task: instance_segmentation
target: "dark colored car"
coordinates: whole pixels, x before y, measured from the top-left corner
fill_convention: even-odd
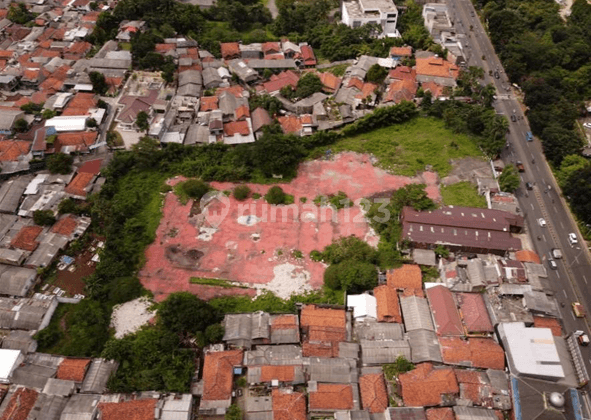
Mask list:
[[[512,122],[516,122],[517,119],[514,113],[513,115],[512,113],[511,117],[510,117]]]
[[[526,182],[526,189],[529,190],[533,190],[533,184],[530,182]]]

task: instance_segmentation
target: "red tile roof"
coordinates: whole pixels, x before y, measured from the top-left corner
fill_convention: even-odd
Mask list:
[[[281,315],[274,318],[273,319],[270,327],[271,331],[275,330],[296,329],[298,328],[297,317],[296,315],[288,314],[284,314],[286,315]]]
[[[218,108],[218,97],[214,96],[210,97],[203,97],[201,98],[200,109],[201,112],[205,112],[215,110],[219,109]]]
[[[4,50],[0,50],[0,58],[5,59],[10,59],[13,57],[14,51]]]
[[[306,420],[307,418],[305,397],[303,393],[295,392],[288,392],[287,390],[273,389],[272,394],[272,400],[273,420]]]
[[[233,95],[237,98],[242,98],[243,96],[244,89],[242,86],[238,85],[232,85],[234,86],[218,88],[215,92],[215,96],[219,98],[224,92],[225,92],[229,93]]]
[[[533,251],[527,250],[520,250],[515,253],[515,257],[518,261],[525,262],[529,262],[539,264],[541,263],[540,259],[537,253]]]
[[[434,408],[426,410],[426,416],[427,420],[455,420],[456,418],[452,408],[448,407],[442,408]]]
[[[5,407],[3,414],[0,420],[27,420],[28,416],[35,404],[39,395],[37,391],[26,388],[18,388],[13,394],[9,402]]]
[[[155,45],[155,51],[161,54],[163,54],[165,53],[176,49],[176,45],[171,43],[169,44],[164,43],[160,43]]]
[[[61,116],[82,116],[88,114],[89,109],[97,107],[98,101],[94,93],[88,93],[78,92],[68,103]]]
[[[202,399],[206,401],[219,400],[226,400],[231,398],[233,379],[233,367],[241,365],[243,360],[243,350],[231,350],[220,352],[210,352],[205,355],[203,374],[203,392]]]
[[[221,54],[223,59],[228,59],[239,58],[241,55],[239,44],[240,43],[234,42],[231,42],[227,43],[221,43]]]
[[[302,57],[305,65],[315,66],[317,62],[312,47],[307,45],[305,45],[300,47]]]
[[[118,420],[122,419],[131,420],[155,420],[155,411],[157,399],[153,398],[140,400],[125,401],[118,403],[99,403],[98,408],[102,415],[101,420]]]
[[[494,332],[493,327],[488,314],[482,295],[478,293],[456,293],[456,298],[467,333]]]
[[[554,318],[550,318],[544,317],[534,316],[534,328],[551,328],[553,336],[562,337],[562,329],[560,324],[558,320]]]
[[[295,366],[283,366],[269,365],[265,365],[261,367],[260,382],[270,382],[273,380],[278,380],[281,382],[293,382],[295,375]]]
[[[371,96],[378,87],[376,84],[367,82],[362,85],[361,92],[354,97],[361,99],[364,99]]]
[[[20,140],[0,140],[0,161],[14,161],[18,160],[19,156],[24,155],[28,153],[31,146],[31,142]]]
[[[408,46],[406,47],[392,47],[390,50],[390,55],[393,56],[404,57],[408,57],[412,56],[412,48]]]
[[[300,323],[303,329],[307,330],[308,334],[308,339],[311,341],[344,341],[346,338],[346,316],[344,310],[337,309],[319,308],[314,305],[307,305],[301,310]]]
[[[276,75],[273,75],[270,79],[270,81],[264,83],[263,86],[264,90],[268,93],[279,92],[284,86],[291,86],[295,88],[300,78],[298,74],[290,70],[286,70]]]
[[[302,343],[302,353],[303,357],[322,357],[329,358],[338,357],[339,352],[338,341],[332,342],[333,341],[321,342],[315,341],[314,343],[307,340]]]
[[[324,90],[333,93],[338,89],[341,83],[342,79],[329,72],[325,72],[323,73],[319,73],[318,75],[324,87]]]
[[[28,251],[33,251],[37,248],[39,244],[36,240],[40,233],[42,232],[43,228],[39,226],[23,226],[16,236],[12,239],[11,244],[12,247],[17,248]]]
[[[351,385],[337,384],[330,384],[318,383],[316,392],[309,392],[309,404],[310,410],[350,410],[354,408],[353,398],[353,394]]]
[[[389,322],[402,323],[402,319],[400,307],[396,289],[387,285],[382,285],[374,288],[374,293],[377,303],[377,318],[378,322]]]
[[[86,161],[78,170],[78,172],[82,172],[95,174],[99,174],[101,166],[103,159],[93,159],[95,160]]]
[[[60,153],[62,147],[69,146],[76,146],[85,148],[91,146],[96,141],[98,134],[96,131],[88,131],[90,132],[85,132],[63,133],[59,134],[54,144],[55,151]]]
[[[398,289],[422,289],[422,276],[420,268],[418,265],[406,264],[399,268],[390,270],[387,273],[387,282],[388,286]]]
[[[72,195],[80,197],[87,197],[87,190],[86,190],[88,186],[94,178],[95,174],[82,172],[84,173],[77,173],[73,180],[71,181],[65,189],[65,192]]]
[[[423,58],[416,58],[416,71],[417,75],[431,76],[436,77],[450,78],[457,79],[459,72],[459,67],[452,63],[440,57],[436,57]]]
[[[359,384],[363,409],[367,410],[371,413],[383,413],[388,406],[389,401],[384,379],[383,374],[370,374],[366,375],[362,375],[359,379]]]
[[[416,95],[417,89],[417,83],[412,80],[407,79],[403,80],[398,80],[394,81],[388,86],[386,94],[383,102],[390,102],[399,103],[404,100],[408,101],[412,101]]]
[[[459,386],[452,368],[442,368],[434,369],[432,363],[423,363],[416,366],[414,370],[399,375],[399,380],[401,387],[404,404],[411,407],[432,406],[440,405],[445,397],[457,394],[459,393]]]
[[[299,117],[294,115],[284,116],[278,117],[278,121],[281,126],[283,132],[287,134],[290,133],[298,133],[302,129],[302,125],[301,121]]]
[[[87,369],[90,364],[91,360],[89,359],[77,359],[65,358],[59,366],[57,371],[56,378],[58,379],[75,381],[76,382],[83,382]]]
[[[432,98],[436,99],[444,95],[445,86],[437,84],[438,83],[432,82],[424,82],[420,84],[424,91],[428,91],[432,93]]]
[[[247,121],[233,121],[235,122],[224,123],[224,134],[227,136],[234,136],[235,134],[239,134],[243,136],[246,136],[250,134],[250,129]]]
[[[447,287],[440,285],[427,289],[426,292],[435,323],[437,335],[443,336],[452,335],[464,335],[464,329],[462,324],[451,292]]]
[[[262,45],[262,50],[265,55],[268,54],[280,53],[281,52],[281,48],[278,42],[267,42]]]
[[[235,112],[235,119],[238,120],[243,120],[250,117],[250,110],[248,105],[243,105],[235,109],[234,114]]]
[[[76,219],[72,215],[68,215],[65,217],[63,217],[54,224],[50,232],[63,235],[69,237],[74,231],[78,225]]]
[[[352,78],[351,78],[347,86],[347,87],[351,88],[354,87],[361,91],[363,87],[363,82],[362,80],[355,77],[354,77]]]
[[[472,338],[465,340],[458,337],[440,337],[439,339],[443,362],[447,364],[466,366],[478,368],[503,370],[505,366],[505,355],[501,346],[491,339],[485,338]]]

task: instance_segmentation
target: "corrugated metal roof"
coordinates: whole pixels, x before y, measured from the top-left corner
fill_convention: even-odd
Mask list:
[[[17,367],[13,374],[12,382],[15,384],[22,385],[28,388],[34,388],[43,389],[45,386],[49,378],[54,377],[57,371],[57,368],[43,366],[32,364],[26,364],[26,365]]]
[[[339,350],[339,358],[353,359],[357,360],[359,357],[359,344],[350,342],[338,342]]]
[[[25,354],[36,351],[37,345],[37,341],[32,338],[31,333],[26,331],[14,330],[2,339],[1,349],[7,349],[20,350]]]
[[[404,327],[402,324],[392,323],[385,323],[366,321],[364,322],[356,322],[354,325],[354,331],[357,338],[361,340],[398,340],[402,339],[404,332]]]
[[[43,389],[43,393],[49,395],[68,396],[74,393],[76,389],[76,385],[74,381],[65,380],[54,378],[49,378],[44,388]]]
[[[23,296],[27,295],[33,284],[37,274],[36,270],[22,267],[17,267],[0,264],[0,295],[19,296]]]
[[[56,395],[49,395],[42,393],[39,396],[32,410],[29,414],[28,420],[59,420],[63,410],[67,404],[68,398]]]
[[[321,358],[311,357],[309,360],[308,375],[309,373],[309,381],[313,381],[325,383],[338,383],[343,384],[358,383],[358,372],[356,364],[356,360],[343,359],[339,358]]]
[[[260,345],[254,350],[245,352],[245,366],[268,365],[298,365],[302,364],[302,350],[300,346],[292,345],[278,345],[274,346]]]
[[[82,384],[80,392],[85,393],[103,393],[106,389],[108,380],[111,374],[115,372],[118,366],[117,362],[113,361],[109,361],[99,358],[92,361]]]
[[[476,407],[454,406],[453,409],[457,420],[498,420],[498,418],[494,411],[489,409]]]
[[[418,329],[408,332],[409,343],[411,350],[411,360],[414,363],[429,362],[442,362],[440,347],[436,334],[432,331],[424,329]]]
[[[413,296],[408,297],[401,297],[400,300],[404,323],[407,331],[411,331],[419,329],[426,329],[434,332],[434,328],[428,303],[427,303],[426,299]]]
[[[62,413],[60,420],[92,420],[95,418],[97,410],[97,405],[101,397],[100,395],[74,394],[69,400]]]
[[[24,176],[12,180],[4,181],[0,187],[0,213],[15,213],[18,207],[21,198],[27,186],[34,177],[29,176]]]
[[[377,341],[361,340],[361,356],[362,364],[367,366],[372,365],[381,365],[395,362],[398,357],[403,356],[406,360],[411,360],[411,352],[409,344],[407,340],[387,340]]]

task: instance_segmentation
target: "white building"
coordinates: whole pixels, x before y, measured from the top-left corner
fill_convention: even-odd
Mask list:
[[[397,8],[392,0],[354,0],[350,1],[343,1],[342,6],[342,22],[353,29],[369,23],[374,23],[380,25],[383,30],[383,35],[390,37],[399,37],[400,35],[396,28],[397,24],[398,12]]]
[[[374,296],[367,293],[356,295],[347,295],[347,306],[349,309],[353,309],[353,315],[354,319],[359,320],[368,318],[377,319],[377,302]]]

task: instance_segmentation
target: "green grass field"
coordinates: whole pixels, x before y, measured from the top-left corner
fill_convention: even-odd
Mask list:
[[[433,169],[442,177],[447,176],[452,168],[449,160],[467,157],[478,157],[483,156],[476,144],[475,140],[466,135],[453,133],[445,127],[443,121],[433,118],[418,117],[406,123],[379,129],[366,133],[343,139],[328,147],[323,147],[319,152],[323,154],[326,149],[330,149],[335,153],[348,150],[363,153],[370,153],[378,158],[378,166],[398,175],[413,176],[425,170],[425,165],[432,165]],[[318,152],[312,155],[319,156]]]
[[[447,205],[483,208],[487,208],[487,205],[485,197],[478,195],[477,187],[467,181],[463,181],[447,186],[441,186],[441,192],[444,204]]]

